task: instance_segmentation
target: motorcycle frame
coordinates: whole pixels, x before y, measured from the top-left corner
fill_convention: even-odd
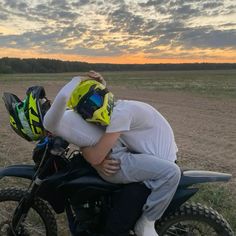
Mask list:
[[[117,191],[122,187],[119,185],[111,184],[104,181],[98,176],[94,175],[85,176],[77,175],[77,178],[75,172],[71,173],[75,178],[67,180],[61,185],[61,181],[68,173],[60,173],[47,177],[44,179],[39,179],[36,173],[34,165],[13,165],[0,169],[0,179],[7,176],[16,177],[32,180],[32,181],[28,189],[29,194],[22,199],[19,204],[14,213],[14,216],[12,220],[12,233],[16,235],[18,229],[28,212],[36,195],[40,197],[48,202],[52,207],[56,213],[60,213],[66,210],[69,222],[69,226],[72,234],[76,226],[70,222],[75,222],[71,207],[68,198],[70,194],[64,195],[65,190],[70,190],[79,189],[78,196],[81,195],[85,194],[84,198],[91,195],[91,192],[95,194],[97,193],[101,194],[113,191]],[[163,215],[165,215],[179,207],[196,193],[200,189],[192,186],[196,184],[212,182],[227,181],[232,177],[230,174],[209,171],[185,170],[182,173],[179,185],[175,194],[169,206]],[[40,190],[51,184],[55,184],[58,190],[61,195],[61,199],[56,203],[54,202],[55,198],[46,194],[40,193]],[[84,193],[90,192],[88,195]]]

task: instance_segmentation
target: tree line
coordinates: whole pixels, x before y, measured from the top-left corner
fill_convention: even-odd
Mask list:
[[[170,70],[225,70],[236,69],[236,63],[194,63],[172,64],[120,64],[98,63],[91,63],[75,61],[64,61],[52,59],[29,59],[11,58],[5,57],[0,59],[0,73],[52,73],[75,72],[85,72],[90,70],[103,71],[139,71]]]

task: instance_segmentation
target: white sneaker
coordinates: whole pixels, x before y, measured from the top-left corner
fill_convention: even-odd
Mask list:
[[[137,222],[134,228],[135,234],[138,236],[158,236],[158,235],[155,229],[154,225],[155,221],[149,221],[146,217],[142,215]]]

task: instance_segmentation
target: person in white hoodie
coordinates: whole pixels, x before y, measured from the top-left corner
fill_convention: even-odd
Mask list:
[[[50,109],[46,114],[44,118],[44,124],[45,128],[55,134],[80,147],[86,160],[96,168],[101,177],[108,181],[115,183],[124,183],[139,182],[143,181],[147,187],[151,189],[151,193],[148,198],[146,203],[143,208],[143,213],[135,227],[135,232],[137,236],[154,236],[158,235],[154,227],[154,222],[161,217],[165,210],[168,206],[176,190],[180,177],[180,172],[179,167],[175,164],[177,148],[174,139],[173,131],[168,123],[163,116],[148,104],[136,101],[117,101],[114,106],[112,102],[113,96],[105,87],[95,81],[81,81],[81,77],[75,77],[68,84],[63,87],[57,95]],[[120,161],[120,169],[112,170],[106,172],[101,166],[106,158],[111,158]],[[102,80],[100,75],[93,72],[92,77]],[[84,119],[94,122],[103,126],[99,126],[86,122]],[[74,109],[71,110],[66,109],[68,105]],[[92,119],[96,112],[95,120]],[[103,124],[107,124],[106,128]]]

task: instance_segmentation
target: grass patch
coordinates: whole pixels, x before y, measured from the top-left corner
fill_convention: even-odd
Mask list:
[[[117,74],[108,73],[104,73],[105,77],[111,85],[120,85],[130,87],[136,89],[141,89],[161,91],[180,91],[193,92],[215,97],[215,96],[219,96],[236,97],[236,71],[232,70],[233,71],[173,71],[169,72],[165,71],[147,72],[117,72]]]
[[[23,82],[30,81],[55,81],[66,80],[76,75],[69,73],[60,73],[56,74],[56,73],[51,74],[47,73],[40,73],[38,74],[0,74],[0,81],[11,83],[12,82],[25,81]]]
[[[215,71],[147,71],[117,72],[102,72],[102,74],[110,86],[124,86],[136,89],[140,89],[162,91],[168,90],[193,92],[215,97],[216,96],[236,97],[236,70],[219,70]],[[0,82],[8,83],[26,81],[40,81],[44,82],[51,81],[65,81],[77,75],[84,75],[84,73],[64,73],[50,74],[44,73],[46,74],[0,74]]]
[[[199,202],[213,208],[215,210],[222,214],[224,218],[228,221],[234,232],[236,232],[236,213],[235,208],[236,198],[232,193],[227,186],[224,186],[220,184],[214,183],[216,184],[211,184],[201,185],[200,190],[191,200],[195,202]]]

